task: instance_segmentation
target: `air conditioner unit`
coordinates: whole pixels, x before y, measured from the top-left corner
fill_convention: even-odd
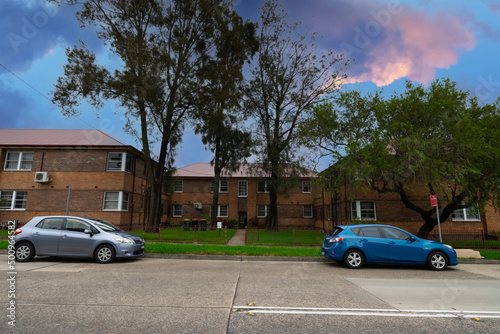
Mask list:
[[[194,208],[197,209],[202,209],[202,203],[194,203]]]
[[[34,181],[36,182],[43,183],[49,182],[51,181],[49,177],[49,173],[47,172],[36,172]]]

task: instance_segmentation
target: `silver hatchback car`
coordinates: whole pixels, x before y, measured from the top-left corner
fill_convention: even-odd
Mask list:
[[[16,261],[25,262],[32,260],[35,255],[70,257],[86,257],[93,258],[100,263],[110,263],[116,258],[129,258],[142,256],[144,252],[145,241],[139,236],[122,230],[110,223],[99,219],[73,216],[42,216],[35,217],[22,227],[15,230],[15,251]]]

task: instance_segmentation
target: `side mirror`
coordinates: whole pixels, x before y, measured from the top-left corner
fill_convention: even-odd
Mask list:
[[[93,234],[91,229],[85,229],[84,232],[85,234],[89,234],[92,238]]]

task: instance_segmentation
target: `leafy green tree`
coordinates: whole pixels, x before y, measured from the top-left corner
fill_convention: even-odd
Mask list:
[[[219,30],[219,35],[215,42],[216,48],[216,56],[208,59],[200,74],[200,78],[203,82],[199,96],[199,102],[197,108],[198,123],[195,128],[196,133],[201,134],[203,142],[209,150],[213,152],[214,156],[211,162],[214,169],[214,183],[213,200],[211,206],[211,223],[212,227],[216,226],[218,210],[219,184],[223,169],[230,171],[235,171],[243,160],[251,155],[251,147],[252,143],[250,133],[241,130],[244,121],[240,106],[240,102],[242,97],[243,69],[245,62],[256,50],[258,43],[255,37],[255,25],[249,21],[244,23],[239,15],[233,13],[231,25],[222,26]]]
[[[270,176],[268,183],[270,202],[267,229],[278,230],[277,195],[283,191],[284,180],[294,174],[294,166],[298,164],[298,144],[296,131],[299,124],[308,118],[313,105],[323,100],[340,85],[340,79],[345,77],[344,70],[348,63],[343,55],[330,50],[325,53],[320,52],[316,40],[316,33],[310,33],[299,24],[286,22],[287,15],[276,0],[266,2],[260,9],[260,18],[258,38],[260,45],[251,68],[251,78],[247,88],[245,103],[246,109],[256,120],[256,141],[261,144],[259,148],[260,158],[266,171]]]
[[[378,93],[363,96],[356,92],[343,92],[334,102],[316,106],[314,116],[308,124],[302,127],[302,137],[312,145],[319,145],[333,156],[336,170],[341,172],[340,176],[363,181],[379,193],[396,193],[406,207],[418,213],[424,222],[419,231],[425,235],[437,225],[436,211],[429,203],[411,195],[417,187],[424,185],[429,194],[437,194],[440,201],[440,221],[445,222],[456,209],[468,207],[482,208],[487,204],[499,205],[500,167],[500,100],[491,104],[481,104],[467,91],[460,89],[450,79],[434,80],[428,88],[408,82],[404,93],[385,99]]]
[[[232,24],[235,16],[231,0],[136,0],[132,1],[114,0],[89,0],[82,2],[75,0],[51,0],[59,4],[82,5],[76,16],[82,27],[94,25],[98,38],[121,60],[120,67],[114,71],[109,71],[104,64],[98,64],[95,54],[82,43],[67,51],[68,60],[63,77],[59,78],[52,100],[61,107],[66,116],[80,114],[79,103],[83,98],[97,109],[101,108],[106,100],[113,100],[118,104],[128,120],[125,130],[135,132],[135,123],[139,123],[140,132],[150,193],[148,225],[157,225],[160,221],[161,196],[166,172],[171,169],[176,146],[180,141],[185,122],[191,118],[202,83],[199,76],[208,60],[214,55],[215,43],[219,35],[219,30]],[[159,155],[154,157],[152,145],[160,145]]]

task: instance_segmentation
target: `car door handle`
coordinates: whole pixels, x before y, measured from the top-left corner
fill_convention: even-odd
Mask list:
[[[367,242],[367,239],[360,239],[361,242]]]
[[[393,241],[389,241],[388,243],[392,245],[397,244]]]

